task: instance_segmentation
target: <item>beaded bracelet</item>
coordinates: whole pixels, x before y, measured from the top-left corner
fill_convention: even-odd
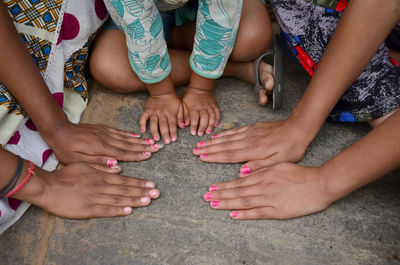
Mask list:
[[[3,187],[0,191],[0,199],[2,198],[12,190],[18,182],[23,168],[23,160],[22,158],[18,156],[18,163],[17,168],[15,173],[5,187]]]
[[[27,171],[27,174],[24,180],[14,188],[10,191],[7,193],[5,197],[9,197],[19,192],[26,184],[29,180],[32,174],[34,174],[34,166],[35,166],[32,161],[29,161],[29,167]]]

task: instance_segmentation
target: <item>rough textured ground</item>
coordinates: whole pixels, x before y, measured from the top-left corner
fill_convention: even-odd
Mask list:
[[[207,137],[192,137],[187,130],[180,130],[178,142],[164,148],[150,160],[138,163],[122,163],[125,174],[154,180],[163,195],[149,207],[135,210],[133,215],[114,219],[68,220],[50,215],[35,207],[31,207],[22,219],[0,237],[0,264],[55,264],[59,265],[82,264],[214,264],[218,265],[239,264],[400,264],[400,173],[397,171],[335,203],[324,212],[288,221],[235,221],[230,219],[228,212],[211,210],[208,204],[201,199],[208,186],[216,182],[235,178],[240,165],[208,164],[202,163],[190,153],[196,142]],[[222,110],[223,118],[219,130],[240,126],[263,120],[274,120],[286,117],[299,99],[309,80],[295,64],[286,61],[284,104],[283,109],[277,111],[257,106],[254,92],[248,84],[234,79],[223,79],[217,82],[215,95]],[[138,119],[147,98],[146,93],[131,95],[114,94],[93,83],[90,103],[84,117],[85,122],[106,124],[130,131],[138,131]],[[326,124],[301,163],[308,165],[319,165],[351,144],[368,132],[368,126],[358,125]]]

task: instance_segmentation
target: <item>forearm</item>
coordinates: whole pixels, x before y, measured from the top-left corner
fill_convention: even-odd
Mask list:
[[[312,79],[303,97],[291,113],[290,118],[293,121],[307,133],[312,140],[318,133],[322,125],[333,108],[340,98],[362,72],[385,39],[396,24],[400,19],[400,4],[398,0],[351,0],[349,3],[335,31]]]
[[[330,160],[320,167],[324,185],[329,194],[336,200],[392,171],[400,166],[400,110],[398,110],[379,126],[353,145]]]
[[[61,123],[67,121],[67,117],[63,112],[52,96],[41,75],[18,35],[10,18],[2,3],[0,6],[0,71],[0,80],[9,90],[28,114],[40,131],[46,131],[53,127],[57,127],[59,122]]]

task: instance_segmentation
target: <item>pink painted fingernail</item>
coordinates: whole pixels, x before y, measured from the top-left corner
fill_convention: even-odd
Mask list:
[[[156,196],[160,193],[159,192],[157,189],[154,189],[150,190],[149,194],[152,196]]]
[[[209,190],[210,192],[215,191],[217,190],[217,186],[215,185],[211,186],[210,185]]]
[[[203,140],[202,142],[198,142],[197,145],[198,147],[202,147],[204,144]]]
[[[141,131],[142,133],[145,132],[146,129],[145,128],[141,128]]]
[[[219,127],[217,126],[219,125],[217,121],[215,124],[215,127]]]
[[[155,136],[154,139],[155,141],[159,141],[160,139],[160,137],[159,136]]]
[[[212,201],[211,204],[212,207],[215,208],[213,207],[218,207],[219,203],[219,201]]]
[[[180,126],[182,128],[184,128],[186,126],[185,123],[181,123]]]
[[[151,147],[153,149],[159,149],[163,147],[159,145],[161,144],[152,144]]]
[[[169,144],[170,142],[170,140],[169,139],[165,139],[164,142],[165,144]]]
[[[203,136],[204,135],[203,132],[199,132],[198,134],[199,136]]]
[[[207,154],[203,154],[199,157],[203,159],[207,158]]]
[[[147,197],[144,197],[140,198],[140,201],[143,203],[147,203],[149,200],[149,198]]]
[[[117,165],[118,164],[117,160],[113,159],[108,159],[106,163],[107,167],[110,167],[111,168]]]
[[[185,126],[189,125],[189,121],[187,119],[184,123]]]
[[[171,140],[173,142],[174,142],[178,139],[176,137],[172,137]]]
[[[141,136],[137,134],[133,133],[130,135],[137,138],[140,138]]]
[[[204,193],[204,198],[206,201],[210,201],[212,198],[212,194],[210,193],[206,193],[205,195]]]
[[[154,188],[155,187],[155,183],[148,181],[150,182],[146,182],[145,186],[148,188]]]
[[[154,144],[154,140],[152,139],[146,139],[146,143]]]
[[[145,156],[147,156],[151,154],[150,152],[143,152],[142,154]]]
[[[117,165],[113,166],[112,165],[111,169],[121,169],[121,167]]]
[[[232,211],[230,214],[231,218],[237,218],[238,216],[238,212],[236,211]]]
[[[211,130],[207,130],[206,133],[207,134],[211,134]]]
[[[130,214],[132,212],[132,208],[130,207],[126,207],[123,209],[126,214]]]
[[[196,134],[196,130],[192,130],[191,133],[194,137]]]
[[[247,174],[251,173],[251,168],[248,166],[244,166],[240,168],[240,172],[245,175],[249,175]]]
[[[196,148],[195,147],[194,152],[199,152],[200,150],[200,148]]]
[[[212,136],[212,139],[216,139],[218,136],[218,134],[216,134]]]

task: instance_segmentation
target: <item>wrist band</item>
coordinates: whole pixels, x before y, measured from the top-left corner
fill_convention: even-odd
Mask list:
[[[5,187],[3,187],[0,191],[0,199],[2,198],[13,189],[18,182],[19,179],[23,168],[23,160],[19,155],[18,158],[18,163],[17,168],[15,173]]]
[[[27,171],[27,174],[24,180],[14,188],[12,190],[7,193],[5,197],[9,197],[19,192],[26,184],[30,178],[33,173],[34,175],[34,166],[35,166],[32,161],[29,161],[29,167]]]

